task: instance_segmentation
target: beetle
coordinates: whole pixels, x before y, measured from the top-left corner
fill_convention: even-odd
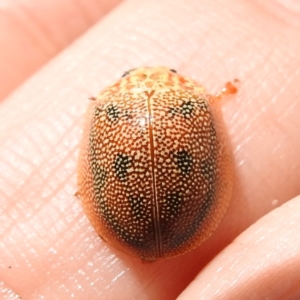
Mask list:
[[[232,196],[233,182],[233,167],[231,151],[224,133],[224,127],[220,107],[220,99],[223,94],[236,92],[235,87],[229,83],[218,97],[207,94],[205,88],[193,80],[178,74],[175,70],[163,67],[143,67],[128,71],[113,85],[105,89],[91,101],[86,114],[84,131],[80,149],[78,169],[78,195],[82,201],[85,212],[99,235],[112,246],[130,255],[135,256],[147,261],[178,256],[190,251],[202,244],[217,228],[226,212]]]

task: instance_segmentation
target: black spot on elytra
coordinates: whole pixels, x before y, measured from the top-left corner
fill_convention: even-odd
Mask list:
[[[91,166],[94,177],[94,182],[97,190],[99,190],[103,188],[105,184],[106,180],[107,173],[106,173],[105,169],[99,167],[93,163],[92,164]]]
[[[131,209],[131,213],[133,217],[134,220],[139,220],[147,218],[147,217],[144,212],[145,211],[144,202],[144,198],[139,196],[129,196],[129,202]]]
[[[181,150],[173,154],[174,159],[176,164],[180,170],[184,175],[188,175],[191,172],[193,164],[193,159],[191,155],[185,150]]]
[[[186,101],[188,102],[185,102],[178,107],[173,107],[169,108],[169,115],[170,113],[173,118],[176,114],[180,114],[182,115],[186,118],[188,118],[192,116],[194,109],[195,104],[191,101]]]
[[[104,185],[106,181],[107,173],[104,168],[103,168],[98,164],[96,154],[95,148],[92,137],[90,140],[90,152],[91,156],[90,167],[93,175],[95,187],[95,191],[96,193],[99,192],[100,194],[100,191]]]
[[[173,69],[170,69],[171,72],[176,73],[177,73],[177,71]]]
[[[119,117],[120,111],[119,113],[119,108],[115,105],[112,104],[107,107],[106,112],[108,119],[113,122],[117,121]]]
[[[206,216],[207,216],[214,202],[215,196],[215,188],[213,185],[208,191],[206,195],[205,200],[201,208],[194,218],[192,223],[187,227],[185,231],[180,233],[178,232],[171,240],[168,246],[171,249],[175,249],[186,243],[192,237],[193,237],[198,230]]]
[[[140,196],[129,196],[127,200],[131,208],[130,213],[125,217],[128,219],[126,223],[131,225],[124,226],[124,222],[114,215],[108,209],[104,210],[104,217],[116,234],[117,237],[130,246],[136,250],[140,251],[140,253],[146,251],[146,254],[151,248],[153,252],[154,250],[153,240],[155,235],[155,230],[152,222],[145,226],[145,231],[137,230],[139,222],[146,223],[149,216],[145,212],[145,207],[144,198]]]
[[[203,111],[208,111],[208,106],[207,108],[206,100],[204,99],[200,99],[203,101],[199,101],[198,104],[198,108]]]
[[[202,176],[206,179],[210,181],[213,181],[215,177],[215,164],[213,160],[209,158],[205,159],[203,159],[200,164],[200,171]]]
[[[173,118],[175,115],[178,111],[178,109],[174,107],[172,107],[169,109],[169,113]]]
[[[181,107],[180,111],[182,115],[186,118],[190,117],[192,115],[194,108],[194,103],[190,101],[186,102],[181,105]]]
[[[113,168],[117,177],[118,177],[120,181],[125,181],[127,180],[128,170],[131,167],[132,163],[132,158],[127,155],[122,153],[118,153],[120,154],[117,154],[116,159],[115,159],[113,164]]]
[[[167,225],[170,224],[176,220],[180,214],[183,205],[184,199],[183,194],[179,191],[167,191],[167,193],[165,197],[165,201],[161,203],[160,213],[161,217],[160,221],[161,225],[161,231],[163,235],[166,233],[165,230],[168,230],[169,226]]]

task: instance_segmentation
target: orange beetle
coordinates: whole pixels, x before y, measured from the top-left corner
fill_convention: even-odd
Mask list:
[[[233,173],[231,153],[222,132],[222,118],[219,107],[219,96],[214,97],[206,93],[204,87],[190,79],[179,75],[174,70],[162,67],[144,67],[127,71],[117,83],[107,88],[92,101],[87,111],[85,127],[80,152],[78,174],[79,196],[82,200],[84,208],[91,222],[100,236],[111,245],[128,254],[139,257],[143,260],[155,260],[159,258],[169,258],[181,255],[199,246],[213,233],[223,218],[231,199],[233,183]],[[228,84],[221,94],[237,92],[233,86]]]

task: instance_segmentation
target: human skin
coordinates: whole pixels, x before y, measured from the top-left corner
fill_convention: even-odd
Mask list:
[[[117,4],[122,0],[82,0],[72,1],[66,0],[62,1],[58,0],[30,0],[22,1],[0,0],[1,15],[0,22],[0,60],[1,64],[0,73],[0,80],[1,84],[0,95],[0,101],[31,75],[35,71],[66,47],[74,40],[83,33]]]
[[[300,298],[300,236],[300,198],[291,199],[300,193],[300,130],[300,34],[300,8],[295,4],[285,8],[275,1],[182,1],[135,1],[124,2],[32,77],[0,105],[0,295],[5,299],[12,295],[26,299],[168,299],[196,299],[294,299]],[[197,249],[181,257],[147,264],[119,252],[100,239],[86,217],[79,201],[74,195],[76,191],[76,166],[84,112],[88,104],[87,97],[96,95],[104,87],[115,82],[126,70],[143,65],[152,66],[165,65],[200,82],[212,93],[220,91],[226,81],[238,78],[241,82],[238,94],[222,103],[224,120],[233,153],[236,178],[232,202],[224,219],[212,237]]]

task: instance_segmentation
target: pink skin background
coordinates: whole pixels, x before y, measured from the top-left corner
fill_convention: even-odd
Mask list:
[[[300,198],[295,197],[300,193],[300,5],[298,1],[170,0],[154,0],[150,1],[130,0],[122,3],[106,0],[70,1],[5,0],[0,2],[0,72],[2,101],[0,108],[0,299],[176,299],[300,299]],[[115,82],[128,69],[144,66],[167,66],[204,84],[211,93],[218,93],[226,81],[238,78],[241,82],[239,94],[223,103],[224,119],[233,151],[236,177],[233,199],[227,214],[216,232],[202,246],[186,255],[170,260],[160,260],[151,264],[145,264],[110,247],[98,237],[83,211],[80,202],[74,195],[76,191],[76,167],[84,112],[88,104],[87,97],[96,95],[104,87]]]

